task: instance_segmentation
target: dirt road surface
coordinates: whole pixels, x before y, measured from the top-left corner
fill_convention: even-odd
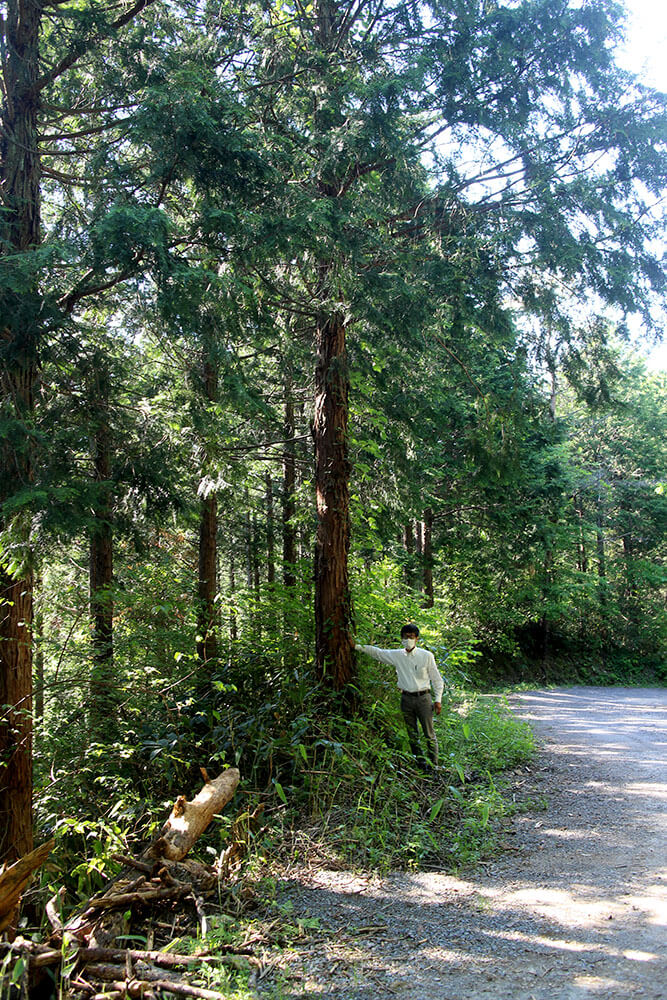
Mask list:
[[[320,948],[296,950],[280,988],[284,1000],[305,996],[327,1000],[370,1000],[377,997],[404,1000],[614,1000],[667,998],[667,690],[575,688],[522,693],[511,698],[513,710],[534,726],[542,752],[520,793],[547,800],[547,808],[516,816],[507,832],[503,855],[465,879],[439,873],[393,874],[382,878],[360,877],[347,872],[325,872],[295,879],[285,890],[294,907],[294,916],[317,917],[322,927],[332,931]]]

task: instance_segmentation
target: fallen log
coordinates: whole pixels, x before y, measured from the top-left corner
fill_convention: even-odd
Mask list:
[[[216,813],[220,812],[233,796],[240,779],[240,774],[237,768],[229,768],[212,781],[208,781],[192,801],[186,800],[184,796],[179,796],[175,803],[170,816],[162,828],[157,838],[141,858],[165,858],[170,861],[179,861],[183,859],[195,842],[208,826]]]
[[[91,980],[115,982],[121,982],[124,976],[126,980],[135,978],[146,982],[155,983],[168,981],[174,985],[190,986],[181,977],[180,973],[175,973],[179,978],[168,977],[165,969],[154,969],[141,962],[141,968],[134,969],[134,974],[128,975],[128,969],[117,964],[99,963],[90,963],[85,966],[85,973]],[[220,956],[220,964],[237,968],[247,968],[251,964],[259,966],[259,959],[241,959],[235,956]]]
[[[29,881],[34,871],[40,867],[46,860],[54,845],[54,841],[50,840],[17,861],[0,874],[0,933],[11,925],[22,893]]]
[[[153,932],[146,939],[151,942],[144,951],[114,947],[118,935],[127,933],[137,912],[145,913],[157,904],[176,914],[171,930],[172,936],[180,910],[195,911],[201,927],[206,927],[205,900],[222,873],[185,856],[216,815],[232,799],[240,778],[238,769],[228,769],[212,781],[208,781],[191,802],[179,796],[156,841],[137,858],[118,855],[124,868],[102,894],[81,904],[63,925],[60,915],[63,890],[47,902],[47,913],[52,931],[47,945],[20,940],[13,945],[0,946],[0,959],[9,948],[8,961],[23,958],[33,986],[40,983],[47,968],[56,969],[63,961],[62,942],[67,940],[68,959],[75,959],[69,987],[82,1000],[91,1000],[96,996],[109,1000],[133,997],[154,1000],[164,991],[199,1000],[222,1000],[222,994],[183,982],[179,973],[192,974],[192,965],[224,965],[236,968],[259,964],[248,947],[219,946],[227,955],[176,955],[152,950]],[[21,893],[32,873],[46,858],[52,846],[51,842],[19,861],[0,877],[0,886],[13,891],[10,921]]]
[[[151,864],[147,864],[139,861],[137,859],[127,855],[121,854],[112,855],[113,859],[122,863],[126,867],[132,867],[146,874],[150,875],[155,867],[155,863]]]
[[[134,961],[140,961],[150,963],[159,967],[167,968],[184,967],[201,964],[225,964],[222,954],[198,953],[187,955],[161,951],[134,949],[100,948],[80,947],[77,952],[78,959],[84,962],[116,963],[126,960],[127,954]],[[232,951],[236,954],[245,956],[254,956],[254,951],[247,947],[237,947],[231,944],[224,944],[216,946],[220,950]]]
[[[211,869],[184,857],[215,816],[232,798],[241,777],[237,769],[228,769],[212,781],[208,781],[191,802],[180,795],[155,841],[137,859],[120,856],[124,869],[103,894],[84,903],[68,921],[64,930],[84,944],[102,947],[112,946],[117,935],[127,929],[118,911],[127,907],[151,905],[192,896],[196,907],[199,898],[200,922],[204,911],[201,898],[206,888],[202,883],[204,879],[213,886],[217,881],[216,873]],[[138,870],[144,878],[131,880]],[[201,883],[197,892],[194,888],[194,882]],[[181,881],[181,872],[184,868],[187,872]],[[152,875],[151,883],[145,880]]]
[[[234,958],[222,953],[231,951],[234,956],[253,962],[255,951],[249,943],[240,946],[229,943],[217,943],[215,954],[208,951],[189,954],[142,949],[80,946],[76,951],[77,960],[85,967],[87,963],[117,964],[128,960],[148,963],[165,969],[186,968],[199,965],[236,964]],[[0,943],[0,955],[12,950],[17,954],[23,952],[30,956],[31,969],[60,965],[63,955],[62,948],[55,948],[18,937],[12,945]],[[261,943],[262,938],[256,938],[254,943]]]
[[[176,885],[172,887],[147,889],[120,893],[89,900],[85,912],[85,916],[90,916],[94,910],[113,909],[134,904],[144,905],[148,903],[165,899],[175,899],[189,894],[192,888],[188,885]]]
[[[130,981],[118,980],[109,982],[114,992],[110,994],[96,994],[102,1000],[108,1000],[109,996],[123,996],[140,997],[155,996],[151,989],[173,993],[202,1000],[228,1000],[229,993],[224,994],[217,992],[166,979],[156,980],[147,980],[139,978]]]
[[[202,988],[197,987],[184,983],[176,983],[166,979],[151,981],[151,985],[156,989],[196,998],[199,1000],[224,1000],[228,995]]]

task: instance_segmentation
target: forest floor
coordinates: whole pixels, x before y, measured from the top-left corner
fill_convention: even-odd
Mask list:
[[[319,928],[312,940],[285,953],[281,965],[257,985],[262,996],[332,1000],[370,1000],[377,997],[405,1000],[579,1000],[585,998],[660,1000],[667,997],[666,921],[667,917],[667,759],[667,691],[659,689],[577,688],[521,693],[509,699],[514,711],[533,725],[541,748],[535,763],[515,773],[516,795],[543,805],[508,819],[499,856],[467,876],[453,877],[440,872],[394,873],[381,877],[338,871],[294,869],[282,882],[278,901],[291,911],[291,918]]]

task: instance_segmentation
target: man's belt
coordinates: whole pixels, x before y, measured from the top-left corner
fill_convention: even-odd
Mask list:
[[[418,691],[406,691],[402,688],[401,690],[403,694],[415,696],[420,696],[425,694],[430,693],[430,688],[429,688]]]

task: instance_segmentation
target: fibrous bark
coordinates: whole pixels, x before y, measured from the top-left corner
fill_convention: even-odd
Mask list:
[[[32,851],[32,664],[31,633],[33,598],[33,575],[30,567],[28,530],[18,519],[11,528],[16,543],[25,550],[20,567],[10,572],[0,566],[0,799],[0,860],[13,860]],[[39,99],[35,85],[39,70],[39,38],[42,4],[11,1],[6,4],[2,73],[4,89],[0,121],[0,257],[28,252],[40,244],[40,162],[38,128]],[[34,284],[28,278],[28,286],[20,292],[3,295],[6,317],[0,325],[0,415],[22,428],[10,438],[23,441],[15,447],[6,442],[0,453],[3,481],[0,487],[0,501],[27,487],[32,480],[31,427],[33,421],[39,315]]]
[[[109,415],[109,384],[108,373],[103,363],[96,365],[95,380],[91,390],[94,427],[91,442],[94,479],[99,491],[95,505],[90,533],[90,607],[92,626],[93,658],[90,686],[89,720],[92,737],[102,739],[114,724],[116,712],[115,684],[113,674],[113,600],[111,590],[113,579],[113,545],[111,479],[111,431]]]
[[[342,318],[335,316],[320,320],[317,331],[317,362],[315,382],[316,394],[313,426],[317,517],[315,565],[316,664],[319,677],[336,692],[345,689],[355,678],[355,662],[347,636],[351,619],[351,601],[348,572],[348,557],[350,542],[349,493],[350,465],[348,454],[348,410],[349,380],[346,352],[346,331]]]
[[[200,663],[209,665],[217,659],[218,652],[217,639],[218,617],[216,601],[217,587],[217,543],[218,521],[218,499],[215,491],[210,491],[202,498],[200,506],[198,576],[198,627],[197,654]],[[203,394],[207,404],[216,403],[218,395],[218,368],[216,362],[206,355],[203,364]]]

